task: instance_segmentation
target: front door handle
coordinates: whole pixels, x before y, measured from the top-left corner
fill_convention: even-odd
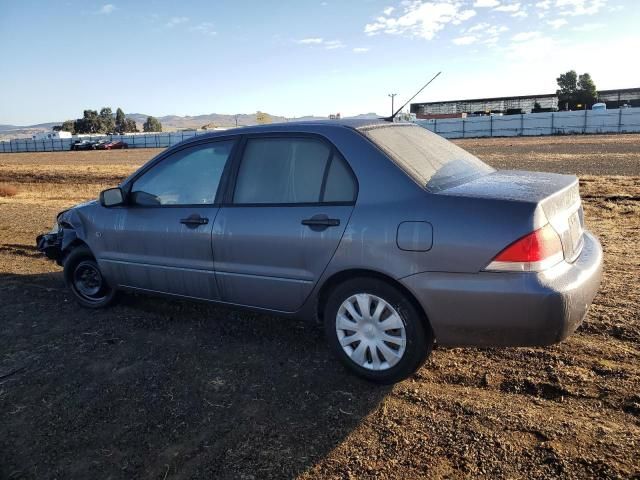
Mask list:
[[[340,226],[340,219],[330,218],[324,214],[319,214],[307,219],[302,220],[302,225],[309,226],[312,230],[316,231],[320,231],[333,226]]]
[[[208,224],[209,219],[201,216],[197,214],[193,214],[188,217],[181,219],[180,222],[190,228],[195,228],[199,226],[199,225],[203,225]]]

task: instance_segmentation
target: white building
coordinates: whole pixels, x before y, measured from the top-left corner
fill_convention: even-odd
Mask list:
[[[49,132],[43,132],[32,135],[32,140],[41,140],[62,139],[71,139],[73,135],[69,132],[65,131],[53,131]]]

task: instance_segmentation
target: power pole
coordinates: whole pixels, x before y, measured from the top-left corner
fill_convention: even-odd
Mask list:
[[[394,111],[394,97],[398,95],[397,93],[392,93],[387,95],[391,98],[391,115],[393,115]]]

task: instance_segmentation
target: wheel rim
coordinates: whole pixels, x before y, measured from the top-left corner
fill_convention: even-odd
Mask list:
[[[76,267],[73,276],[73,285],[76,292],[83,298],[92,302],[98,302],[102,300],[106,297],[107,291],[106,285],[98,268],[93,261],[82,261]]]
[[[406,332],[404,323],[396,310],[382,298],[366,293],[358,293],[346,299],[339,308],[336,317],[336,329],[338,340],[343,350],[351,360],[359,366],[367,369],[380,371],[389,369],[396,365],[403,357],[406,347]]]

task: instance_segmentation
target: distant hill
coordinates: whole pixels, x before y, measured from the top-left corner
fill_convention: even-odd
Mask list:
[[[0,132],[5,132],[15,130],[34,129],[38,129],[39,131],[44,130],[50,130],[54,126],[60,124],[62,122],[50,122],[46,123],[38,124],[26,126],[20,126],[5,124],[0,124]]]
[[[20,126],[4,124],[0,124],[0,141],[9,140],[13,138],[28,138],[37,133],[51,130],[53,126],[61,124],[58,122],[50,122],[48,123],[39,124],[28,126]]]
[[[170,131],[174,130],[195,129],[199,129],[206,125],[208,128],[217,127],[230,127],[254,125],[258,123],[256,114],[222,114],[212,113],[212,114],[192,116],[185,116],[169,115],[156,118],[163,124],[163,130]],[[324,119],[327,117],[307,116],[293,119],[269,114],[270,118],[273,123],[282,122],[289,120],[315,120]],[[147,120],[148,114],[132,113],[125,116],[134,119],[140,126]]]
[[[156,117],[162,123],[163,131],[173,131],[189,129],[199,129],[205,126],[209,128],[219,127],[228,128],[242,126],[254,125],[258,123],[256,114],[222,114],[212,113],[212,114],[192,116],[183,116],[171,115]],[[0,124],[0,140],[7,140],[11,138],[19,138],[30,137],[36,133],[51,130],[53,126],[60,125],[62,121],[23,126],[4,124]],[[307,116],[291,118],[268,114],[273,122],[322,120],[328,117],[314,116]],[[142,132],[142,125],[149,115],[140,113],[127,113],[126,116],[136,121],[138,128]],[[348,118],[367,119],[380,117],[374,113],[367,113]]]

